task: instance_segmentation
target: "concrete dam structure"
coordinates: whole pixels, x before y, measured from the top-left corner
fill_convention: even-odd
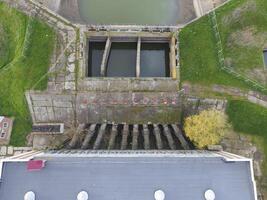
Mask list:
[[[156,28],[148,30],[140,26],[137,31],[128,27],[128,29],[121,27],[111,27],[87,26],[81,26],[79,49],[79,55],[83,55],[79,61],[78,73],[73,72],[74,79],[73,80],[75,88],[67,88],[72,85],[72,79],[65,76],[62,87],[61,89],[57,83],[61,76],[50,78],[49,89],[45,92],[32,91],[28,93],[27,97],[31,110],[34,122],[39,123],[45,123],[62,122],[69,127],[75,124],[90,123],[120,123],[135,124],[158,123],[176,123],[180,121],[182,99],[179,92],[179,78],[177,38],[176,32],[169,31],[171,29]],[[75,54],[70,54],[67,59],[68,67],[75,66]]]
[[[92,9],[92,2],[96,10],[101,11],[101,4],[110,4],[111,1],[81,1],[66,0],[46,1],[42,0],[34,1],[28,1],[23,3],[14,5],[24,9],[28,14],[39,17],[55,29],[58,41],[49,71],[43,78],[48,78],[47,90],[38,92],[34,87],[26,93],[27,101],[32,118],[33,124],[64,124],[66,130],[75,130],[75,134],[69,135],[67,141],[70,148],[83,148],[87,147],[78,136],[80,135],[79,126],[86,124],[91,126],[95,124],[96,128],[95,133],[101,133],[106,140],[110,141],[110,145],[132,145],[136,148],[136,141],[140,141],[143,145],[141,149],[148,148],[148,138],[144,131],[148,127],[151,143],[159,149],[186,149],[182,147],[173,147],[173,141],[181,142],[176,134],[181,131],[174,131],[173,125],[180,125],[183,112],[190,113],[193,108],[215,106],[209,101],[199,104],[197,100],[187,104],[187,99],[179,88],[180,81],[179,42],[178,38],[179,30],[183,25],[196,17],[194,6],[195,1],[171,0],[158,2],[153,5],[162,14],[167,17],[157,24],[150,20],[160,13],[155,13],[149,8],[144,16],[143,9],[133,14],[130,10],[141,6],[138,1],[126,1],[120,4],[121,0],[114,0],[112,6],[106,6],[109,10],[100,16],[90,14],[87,20],[80,9]],[[130,138],[126,143],[116,143],[123,127],[128,126]],[[107,130],[99,132],[101,124],[107,124]],[[129,11],[129,13],[119,13],[120,6]],[[117,14],[126,21],[116,22]],[[92,142],[97,143],[103,140],[92,137]],[[153,6],[146,0],[142,3]],[[119,12],[114,12],[114,5]],[[118,127],[114,131],[111,127]],[[86,136],[82,134],[86,142]],[[107,16],[109,21],[105,21]],[[166,14],[169,9],[170,13]],[[143,25],[147,23],[151,25]]]

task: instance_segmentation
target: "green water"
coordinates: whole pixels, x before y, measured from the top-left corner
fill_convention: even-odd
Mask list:
[[[136,66],[137,46],[137,42],[112,42],[111,48],[107,64],[106,77],[136,77]],[[142,43],[141,46],[141,77],[169,77],[169,43]],[[88,67],[88,77],[100,77],[100,71],[102,59],[104,52],[105,46],[105,42],[89,42]]]
[[[189,0],[131,0],[78,0],[81,18],[88,24],[138,24],[161,25],[177,25],[182,15],[180,11],[183,1],[191,1]]]

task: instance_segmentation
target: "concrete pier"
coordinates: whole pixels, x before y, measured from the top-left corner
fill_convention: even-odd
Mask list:
[[[114,149],[115,145],[116,138],[118,134],[118,130],[117,129],[118,127],[115,123],[112,127],[111,133],[109,141],[108,149],[110,150]]]
[[[163,127],[164,129],[163,133],[164,133],[168,141],[168,144],[171,150],[175,150],[176,149],[175,144],[175,143],[172,136],[170,131],[168,125],[164,125]]]
[[[132,150],[137,150],[138,148],[138,138],[139,134],[138,125],[134,125],[132,135]]]
[[[176,64],[176,52],[175,48],[176,44],[176,39],[173,35],[170,42],[170,75],[173,79],[177,79]]]
[[[150,142],[149,133],[148,126],[147,125],[143,125],[143,130],[144,144],[144,148],[145,150],[149,150],[150,148]]]
[[[101,64],[101,76],[103,76],[103,78],[106,74],[107,63],[111,47],[111,39],[112,38],[108,37],[106,43],[104,52]]]
[[[84,124],[80,124],[78,127],[76,132],[72,138],[68,146],[69,149],[77,148],[76,147],[80,139],[81,135],[81,134],[84,130],[85,125]]]
[[[123,150],[127,149],[128,141],[129,130],[129,126],[125,124],[124,123],[122,134],[121,151],[122,150]]]
[[[138,78],[140,77],[141,59],[141,37],[138,37],[137,50],[136,66],[136,77]]]
[[[185,150],[189,150],[190,148],[187,142],[182,133],[182,132],[178,126],[173,124],[172,127],[174,131],[174,133],[179,140],[182,146]]]
[[[87,133],[84,140],[82,144],[82,147],[80,148],[84,149],[88,149],[89,145],[90,142],[92,138],[96,132],[96,124],[92,124],[87,132]]]
[[[154,129],[153,131],[156,139],[156,141],[157,149],[162,150],[163,149],[163,145],[160,132],[158,125],[155,124],[153,125]]]
[[[99,131],[95,142],[93,148],[95,150],[99,149],[100,145],[101,145],[102,139],[105,133],[107,124],[102,124]]]

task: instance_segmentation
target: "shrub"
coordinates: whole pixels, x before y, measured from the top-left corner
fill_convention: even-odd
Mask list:
[[[229,126],[226,115],[224,112],[213,109],[211,110],[205,110],[196,115],[186,118],[184,126],[185,132],[186,134],[193,143],[199,148],[204,148],[208,146],[209,145],[214,145],[219,143],[225,133],[225,132]]]

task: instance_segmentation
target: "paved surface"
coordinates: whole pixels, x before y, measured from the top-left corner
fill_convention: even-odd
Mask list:
[[[49,159],[46,166],[42,171],[32,172],[27,172],[26,167],[26,163],[4,163],[3,172],[0,188],[0,200],[16,200],[23,199],[23,195],[30,190],[34,191],[38,200],[75,200],[78,192],[85,189],[89,194],[89,199],[104,200],[132,200],[153,199],[154,190],[161,189],[166,193],[166,199],[172,200],[176,199],[191,200],[204,199],[203,195],[206,189],[210,188],[214,190],[216,194],[216,199],[231,200],[253,200],[253,190],[250,178],[249,162],[236,162],[226,163],[220,158],[177,158],[165,157],[154,158],[150,157],[124,158],[113,157],[107,158],[102,157],[98,158],[59,158]]]

